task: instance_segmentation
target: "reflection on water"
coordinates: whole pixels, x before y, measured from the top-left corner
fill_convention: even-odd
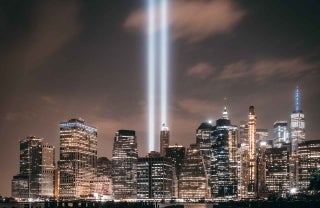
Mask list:
[[[211,208],[212,206],[213,205],[205,204],[201,204],[195,203],[197,204],[186,204],[185,203],[184,208]]]

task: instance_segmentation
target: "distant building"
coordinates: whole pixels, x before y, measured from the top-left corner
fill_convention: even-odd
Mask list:
[[[240,148],[241,144],[245,144],[247,145],[249,144],[248,139],[248,130],[249,130],[248,126],[248,122],[246,121],[241,121],[239,127],[238,141],[238,145]]]
[[[289,191],[290,187],[289,169],[289,165],[290,151],[288,147],[283,147],[281,148],[274,148],[266,149],[265,158],[266,156],[266,185],[269,192],[277,194],[283,197],[284,197],[287,192]]]
[[[320,169],[320,140],[308,140],[310,141],[305,141],[305,142],[298,145],[298,150],[299,160],[298,158],[299,163],[299,167],[298,171],[299,181],[298,187],[300,191],[304,191],[304,192],[308,190],[310,182],[310,177],[313,172]]]
[[[280,148],[283,146],[287,146],[290,144],[289,129],[288,131],[287,121],[276,121],[273,126],[274,128],[273,135],[273,139],[274,147],[279,148]]]
[[[213,129],[212,136],[212,147],[211,170],[211,176],[210,181],[211,189],[211,193],[213,197],[236,197],[237,193],[237,153],[237,143],[238,145],[237,136],[237,127],[232,125],[228,117],[227,109],[224,107],[222,118],[217,120],[216,125]]]
[[[303,113],[301,109],[301,95],[300,90],[298,87],[295,89],[294,98],[294,108],[295,108],[291,115],[290,124],[290,131],[291,149],[291,153],[290,172],[291,184],[291,188],[298,188],[299,184],[299,160],[298,149],[298,145],[304,142],[305,142],[305,118]]]
[[[99,157],[97,160],[97,176],[111,176],[112,174],[112,162],[106,157]]]
[[[269,136],[269,132],[268,129],[256,129],[257,146],[258,149],[260,145],[266,146],[264,147],[268,148],[272,148],[273,146],[273,142],[272,137],[270,140]]]
[[[188,199],[200,199],[209,197],[208,188],[208,176],[206,173],[204,160],[198,145],[192,144],[187,150],[186,158],[183,161],[181,171],[179,178],[179,198]]]
[[[58,161],[58,165],[60,173],[59,197],[62,199],[77,199],[87,197],[92,195],[90,183],[96,176],[97,160],[97,130],[96,128],[85,124],[84,120],[80,119],[70,119],[69,121],[60,123],[60,160]]]
[[[135,131],[129,130],[118,130],[115,136],[113,145],[112,162],[113,171],[112,173],[112,177],[113,195],[114,199],[133,199],[137,198],[137,168],[138,158],[137,141]]]
[[[150,152],[147,157],[142,157],[138,159],[137,174],[137,198],[142,199],[148,199],[146,198],[155,199],[168,199],[172,198],[173,194],[174,164],[172,160],[168,158],[161,156],[161,154],[157,152]]]
[[[301,109],[301,96],[300,89],[297,87],[295,91],[295,97],[294,102],[295,100],[295,109],[291,115],[290,131],[290,135],[292,144],[292,152],[296,152],[298,149],[298,144],[303,143],[305,140],[305,120],[304,115]]]
[[[237,150],[237,188],[238,198],[239,198],[243,199],[248,198],[248,193],[249,173],[249,145],[245,143],[242,143],[240,147]]]
[[[13,177],[12,184],[12,196],[18,198],[50,198],[54,196],[54,147],[50,145],[43,144],[43,139],[32,136],[27,137],[27,138],[20,140],[20,169],[19,174]]]
[[[160,154],[163,156],[165,156],[166,152],[166,148],[168,148],[170,143],[170,132],[168,127],[164,124],[162,124],[160,135]]]

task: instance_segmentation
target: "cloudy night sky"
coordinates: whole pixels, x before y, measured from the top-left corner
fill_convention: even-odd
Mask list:
[[[147,154],[147,108],[146,29],[145,0],[65,1],[31,1],[1,0],[0,5],[0,91],[1,95],[0,110],[0,195],[11,196],[11,179],[19,170],[19,140],[29,135],[41,137],[48,143],[56,146],[56,159],[59,159],[59,123],[74,118],[83,118],[87,124],[98,127],[98,155],[111,157],[114,134],[119,129],[131,129],[136,131],[140,157]],[[170,29],[169,84],[169,119],[168,124],[171,132],[171,144],[181,144],[187,146],[195,141],[195,131],[201,122],[220,118],[227,96],[227,105],[231,122],[237,126],[241,120],[247,120],[248,109],[251,104],[255,106],[258,119],[258,128],[268,128],[272,138],[273,124],[276,120],[289,120],[290,113],[294,110],[293,98],[295,86],[299,86],[302,93],[302,108],[306,118],[306,139],[320,139],[320,86],[320,3],[316,0],[303,1],[287,0],[257,1],[233,0],[170,0],[170,10],[169,25]]]

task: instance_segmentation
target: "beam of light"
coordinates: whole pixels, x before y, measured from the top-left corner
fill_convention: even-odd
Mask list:
[[[148,71],[148,144],[149,152],[155,150],[155,128],[154,124],[155,114],[155,0],[148,0],[148,31],[147,29],[148,43],[147,49],[148,57],[148,61],[147,65]]]
[[[162,0],[160,4],[160,27],[161,31],[160,36],[160,76],[161,81],[160,86],[161,92],[160,90],[161,98],[161,124],[167,124],[167,81],[168,59],[168,17],[167,19],[168,13],[168,1],[166,0]]]

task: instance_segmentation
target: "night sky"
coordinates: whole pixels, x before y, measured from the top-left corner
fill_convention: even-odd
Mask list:
[[[11,178],[19,171],[19,140],[29,135],[33,135],[44,138],[46,142],[55,146],[58,160],[59,146],[59,123],[68,119],[82,117],[88,124],[98,128],[98,155],[111,158],[114,133],[119,129],[131,129],[136,131],[140,156],[147,155],[147,103],[145,5],[146,1],[129,0],[79,1],[33,1],[1,0],[0,5],[0,91],[1,95],[0,110],[0,195],[11,196]],[[302,108],[306,118],[306,136],[308,140],[319,139],[320,108],[320,4],[318,0],[299,1],[291,0],[250,1],[204,0],[170,0],[170,29],[169,107],[169,119],[168,123],[171,133],[171,144],[181,144],[187,146],[195,141],[195,131],[202,121],[219,119],[226,101],[230,118],[234,126],[247,119],[249,105],[254,105],[256,109],[258,128],[268,128],[271,138],[273,123],[277,120],[288,120],[294,108],[293,98],[295,86],[300,86],[302,97]]]

